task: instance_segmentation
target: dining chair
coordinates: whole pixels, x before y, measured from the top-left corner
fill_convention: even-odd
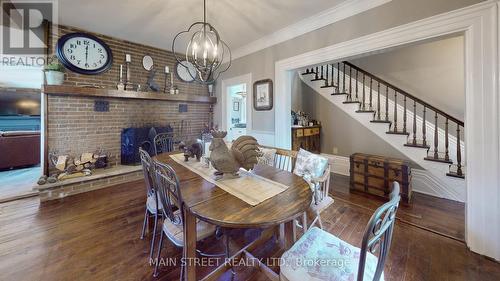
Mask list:
[[[173,132],[169,132],[165,133],[161,133],[157,134],[154,138],[154,147],[155,155],[157,155],[164,152],[170,152],[174,150],[174,136]]]
[[[161,216],[161,212],[162,206],[158,199],[158,195],[153,178],[154,178],[154,170],[153,161],[150,156],[149,153],[142,148],[139,148],[139,151],[142,167],[146,188],[146,201],[144,218],[142,230],[140,238],[141,240],[144,239],[145,232],[147,227],[149,228],[149,218],[154,216],[154,221],[153,234],[151,238],[150,255],[149,254],[150,260],[153,256],[158,220],[159,216]]]
[[[317,227],[311,228],[287,251],[282,256],[282,262],[280,266],[280,281],[326,280],[340,280],[375,281],[384,280],[383,270],[392,240],[393,229],[400,198],[400,188],[398,183],[394,182],[392,191],[390,195],[390,201],[378,208],[371,217],[365,229],[360,249]],[[319,266],[315,266],[317,261],[322,262]],[[315,261],[312,264],[304,261]],[[378,250],[378,258],[374,255]]]
[[[182,203],[182,195],[178,178],[173,168],[166,164],[154,161],[154,170],[156,185],[158,188],[159,199],[163,208],[161,209],[164,218],[158,248],[153,276],[158,277],[158,268],[164,237],[166,237],[177,247],[184,247],[183,225],[184,221],[184,206]],[[214,235],[216,231],[216,226],[200,220],[197,220],[196,230],[197,234],[197,242]],[[229,236],[225,234],[226,242],[224,254],[207,254],[197,250],[197,253],[203,256],[214,257],[224,256],[228,257],[229,253]],[[181,281],[183,276],[183,270],[181,267]]]

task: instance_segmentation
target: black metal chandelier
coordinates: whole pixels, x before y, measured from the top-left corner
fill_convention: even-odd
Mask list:
[[[179,32],[174,38],[172,45],[172,51],[178,63],[187,68],[189,73],[197,82],[205,84],[213,84],[220,74],[228,70],[231,64],[231,52],[228,46],[220,37],[218,32],[211,24],[206,21],[206,0],[203,0],[203,22],[194,22],[187,30]],[[189,41],[185,50],[180,51],[176,49],[176,42],[182,38],[187,38],[183,36],[189,36]],[[179,54],[185,53],[185,57],[179,57]],[[197,71],[189,71],[192,67]],[[227,62],[223,61],[227,58]]]

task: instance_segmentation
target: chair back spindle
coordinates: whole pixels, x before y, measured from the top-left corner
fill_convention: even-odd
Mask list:
[[[174,150],[174,135],[171,131],[167,133],[161,133],[156,135],[154,139],[154,146],[155,154],[157,155],[164,152],[170,152]]]
[[[153,176],[153,162],[148,152],[143,149],[144,148],[139,148],[139,152],[141,161],[144,178],[148,196],[153,195],[155,192]]]
[[[179,225],[183,225],[183,213],[182,198],[181,194],[179,181],[177,176],[173,168],[168,165],[163,163],[155,162],[154,168],[155,178],[158,190],[159,195],[159,199],[163,207],[162,211],[165,218],[170,220],[173,224]],[[180,212],[176,212],[177,209]]]

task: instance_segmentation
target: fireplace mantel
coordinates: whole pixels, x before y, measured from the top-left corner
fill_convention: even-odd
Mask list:
[[[85,87],[62,85],[61,86],[45,85],[42,89],[42,93],[49,95],[69,96],[92,97],[104,97],[113,98],[132,99],[155,100],[159,100],[179,102],[185,102],[216,104],[218,98],[214,97],[196,95],[180,94],[176,95],[172,95],[165,93],[144,92],[128,91],[123,91],[119,90]]]

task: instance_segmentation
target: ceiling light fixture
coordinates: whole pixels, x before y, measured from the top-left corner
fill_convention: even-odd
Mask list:
[[[227,44],[221,39],[217,31],[211,24],[206,21],[206,0],[203,0],[203,22],[196,22],[191,25],[188,30],[179,32],[174,38],[172,45],[172,51],[178,63],[190,70],[192,64],[196,70],[196,74],[190,71],[187,71],[195,80],[203,84],[213,84],[220,74],[228,70],[231,64],[231,52]],[[189,36],[189,41],[185,50],[185,58],[178,55],[183,52],[176,51],[176,41],[186,35]],[[227,58],[227,62],[223,61]]]

